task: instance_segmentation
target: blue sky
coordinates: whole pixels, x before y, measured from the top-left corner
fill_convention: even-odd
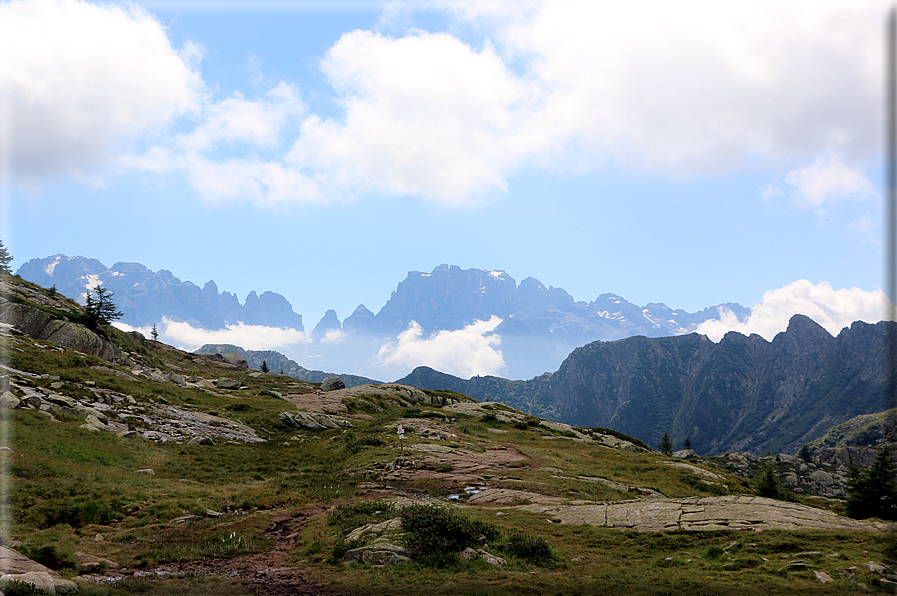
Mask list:
[[[243,299],[249,291],[271,290],[287,296],[310,330],[329,307],[345,319],[360,302],[377,312],[409,270],[428,271],[442,263],[506,271],[519,282],[530,275],[586,301],[610,291],[640,305],[655,301],[691,311],[724,302],[758,305],[773,290],[791,312],[807,305],[869,319],[870,296],[882,286],[881,127],[884,2],[663,3],[474,1],[468,2],[146,2],[97,4],[72,0],[0,1],[0,176],[2,180],[2,237],[19,264],[57,253],[95,257],[107,265],[132,260],[201,285],[209,279]]]

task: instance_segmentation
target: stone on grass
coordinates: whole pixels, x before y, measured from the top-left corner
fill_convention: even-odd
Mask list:
[[[321,385],[321,390],[325,392],[347,388],[344,382],[338,375],[331,375],[324,380]]]
[[[26,583],[33,585],[36,589],[43,590],[51,594],[56,594],[53,576],[47,572],[37,572],[33,571],[19,574],[5,574],[0,577],[0,583],[4,583],[10,581],[16,581]]]
[[[241,385],[239,381],[233,379],[225,378],[219,378],[215,383],[216,387],[220,389],[239,389]]]

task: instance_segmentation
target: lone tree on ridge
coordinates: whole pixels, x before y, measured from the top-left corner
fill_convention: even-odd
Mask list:
[[[657,445],[657,450],[666,455],[672,455],[674,447],[673,443],[666,431]]]
[[[90,290],[87,291],[85,309],[85,324],[91,329],[96,331],[101,323],[107,325],[118,319],[124,314],[116,308],[116,306],[112,299],[114,294],[101,285],[97,285],[93,292],[96,296],[95,298]]]
[[[10,265],[14,257],[12,257],[3,243],[0,239],[0,274],[11,274],[12,272]]]

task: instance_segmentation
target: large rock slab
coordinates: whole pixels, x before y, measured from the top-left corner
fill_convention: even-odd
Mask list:
[[[744,495],[701,498],[659,499],[590,504],[566,504],[560,505],[538,504],[520,505],[519,509],[548,515],[562,523],[591,525],[642,531],[744,529],[758,530],[775,529],[799,530],[807,529],[852,530],[877,531],[878,527],[873,524],[840,516],[832,512],[797,504],[760,497]]]

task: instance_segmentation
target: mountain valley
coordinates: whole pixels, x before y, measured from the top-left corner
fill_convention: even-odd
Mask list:
[[[616,428],[563,424],[449,390],[423,390],[403,383],[369,384],[324,391],[332,385],[251,370],[240,355],[193,354],[103,325],[96,334],[79,326],[82,307],[50,290],[9,277],[2,281],[2,340],[7,355],[0,415],[15,431],[3,436],[3,454],[14,489],[6,510],[10,524],[10,557],[62,590],[78,589],[82,594],[470,594],[603,592],[692,594],[698,585],[705,593],[788,594],[890,589],[896,557],[886,521],[846,519],[841,495],[815,495],[810,475],[836,474],[842,463],[817,461],[804,468],[786,457],[732,453],[710,458],[684,452],[666,456]],[[755,475],[765,464],[790,466],[781,483],[801,490],[781,493],[787,500],[757,496]],[[842,426],[832,445],[879,423],[868,420]],[[714,461],[737,463],[731,470]],[[446,534],[420,529],[444,527]]]

